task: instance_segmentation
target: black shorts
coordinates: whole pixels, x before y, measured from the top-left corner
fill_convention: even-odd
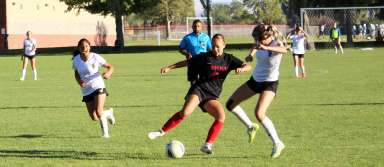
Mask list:
[[[82,102],[85,102],[86,103],[94,101],[96,96],[100,95],[101,94],[106,94],[107,96],[109,95],[106,89],[107,88],[102,88],[95,90],[95,91],[88,95],[84,96],[83,97]]]
[[[270,81],[258,82],[256,81],[251,77],[246,83],[248,87],[254,91],[256,93],[260,93],[264,91],[271,91],[275,93],[275,94],[277,93],[278,81]]]
[[[190,95],[192,95],[193,92],[196,92],[196,94],[198,97],[200,102],[199,105],[200,109],[204,112],[207,112],[203,107],[205,104],[206,103],[211,100],[216,100],[219,98],[209,93],[204,91],[197,87],[192,86],[189,90],[186,96],[185,95],[185,100],[187,100]]]
[[[23,54],[23,58],[29,58],[27,59],[31,60],[37,56],[35,55],[29,55]]]
[[[300,58],[304,58],[304,54],[297,54],[293,53],[293,56],[298,56]]]

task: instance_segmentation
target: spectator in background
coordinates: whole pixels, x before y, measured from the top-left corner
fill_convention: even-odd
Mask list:
[[[319,39],[321,35],[322,39],[324,38],[324,33],[326,24],[325,23],[321,25],[320,25],[319,29],[319,33],[318,37]]]

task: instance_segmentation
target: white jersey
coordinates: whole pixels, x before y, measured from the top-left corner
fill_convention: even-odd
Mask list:
[[[36,43],[37,43],[35,39],[31,38],[29,39],[25,39],[23,43],[24,47],[24,54],[28,56],[34,56],[36,54],[35,51]]]
[[[107,63],[106,60],[99,55],[91,52],[89,57],[87,61],[85,62],[81,59],[80,54],[76,55],[73,59],[73,69],[78,72],[81,79],[83,81],[86,83],[86,86],[81,88],[81,89],[83,96],[89,95],[98,89],[102,88],[106,88],[102,77],[99,71],[99,67]]]
[[[301,34],[293,34],[290,38],[292,41],[292,45],[293,53],[296,54],[305,54],[305,37],[303,33],[299,33]]]
[[[256,54],[257,62],[257,63],[252,76],[254,80],[258,82],[271,81],[277,81],[279,76],[279,67],[281,62],[282,56],[281,52],[277,54],[270,51],[264,50],[257,50]],[[278,42],[275,40],[268,46],[278,46]]]

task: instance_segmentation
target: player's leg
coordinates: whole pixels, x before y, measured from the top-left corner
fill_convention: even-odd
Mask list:
[[[338,47],[339,47],[342,54],[343,54],[343,50],[340,39],[339,37],[337,40]]]
[[[96,113],[100,121],[100,123],[104,139],[105,138],[109,138],[109,132],[108,121],[108,117],[110,113],[108,111],[104,111],[104,106],[106,97],[106,93],[99,92],[95,97],[95,105]]]
[[[301,71],[301,76],[304,78],[306,78],[306,74],[304,62],[304,54],[300,56],[299,59],[299,63]]]
[[[267,90],[269,91],[264,91],[260,94],[258,102],[255,111],[256,117],[263,126],[268,135],[271,139],[274,145],[271,154],[272,158],[277,158],[285,147],[283,143],[279,138],[275,127],[271,120],[266,116],[266,112],[269,106],[273,100],[275,96],[275,92]]]
[[[178,125],[186,118],[190,115],[192,114],[195,109],[199,104],[200,102],[199,97],[195,92],[188,96],[188,97],[184,104],[182,109],[178,112],[173,115],[163,126],[160,130],[148,133],[148,138],[152,140],[164,135],[172,129],[176,127]]]
[[[31,60],[31,64],[33,75],[33,79],[36,80],[37,80],[37,74],[36,61],[36,57],[32,57]]]
[[[334,47],[335,51],[335,54],[339,53],[338,52],[337,48],[338,48],[337,40],[336,39],[332,39],[332,43]]]
[[[20,79],[21,81],[25,80],[26,73],[26,69],[28,64],[29,59],[25,56],[23,56],[22,61],[22,74]]]
[[[215,120],[213,124],[212,124],[207,136],[205,143],[201,148],[201,151],[208,154],[212,154],[213,153],[212,146],[217,137],[221,131],[223,125],[225,120],[225,114],[224,109],[221,104],[218,100],[208,100],[203,106],[206,112],[207,111],[213,118],[214,116]]]
[[[299,77],[299,60],[298,55],[294,54],[293,55],[293,60],[294,66],[295,76],[298,77]]]
[[[232,113],[247,127],[247,131],[249,138],[248,142],[253,142],[254,139],[257,131],[260,127],[255,123],[253,123],[247,115],[245,111],[241,108],[239,104],[244,101],[248,99],[256,94],[256,92],[251,89],[250,86],[255,85],[251,84],[254,82],[252,78],[250,80],[240,86],[231,96],[227,101],[226,104],[226,108]]]

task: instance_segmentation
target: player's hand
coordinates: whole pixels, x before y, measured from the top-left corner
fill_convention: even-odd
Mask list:
[[[165,67],[161,68],[161,72],[160,70],[161,74],[162,75],[163,75],[167,73],[171,70],[169,67]]]
[[[186,57],[187,61],[188,60],[192,58],[192,56],[189,52],[188,55]]]
[[[238,68],[235,70],[236,74],[239,74],[245,72],[244,68]]]
[[[248,62],[252,62],[253,60],[253,56],[251,55],[247,55],[249,56],[245,57],[245,61]]]
[[[83,88],[86,86],[86,82],[82,80],[81,80],[79,85]]]
[[[111,73],[109,72],[104,72],[102,76],[105,80],[107,80],[111,77]]]

